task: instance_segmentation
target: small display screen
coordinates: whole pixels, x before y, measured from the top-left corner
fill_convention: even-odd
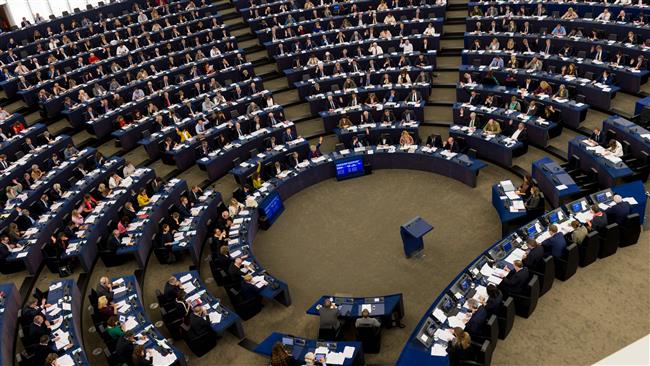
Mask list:
[[[512,243],[509,241],[508,241],[503,244],[503,249],[505,252],[509,252],[512,248]]]
[[[356,157],[352,158],[340,159],[335,162],[336,176],[337,180],[342,180],[346,179],[360,176],[364,175],[364,162],[363,157]]]
[[[553,224],[559,222],[558,212],[554,212],[549,215],[549,222]]]
[[[574,203],[572,206],[572,211],[575,212],[581,212],[582,210],[582,206],[581,202],[577,202],[579,203]]]
[[[535,236],[537,232],[535,226],[533,225],[529,227],[528,227],[527,231],[528,237],[533,237]]]
[[[267,222],[271,224],[276,220],[283,211],[284,207],[281,198],[277,192],[273,191],[260,203],[260,208]]]
[[[599,193],[601,194],[597,194],[596,199],[598,203],[601,203],[606,201],[607,197],[608,196],[604,193]]]

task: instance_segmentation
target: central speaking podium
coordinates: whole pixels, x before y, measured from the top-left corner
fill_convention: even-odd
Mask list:
[[[419,253],[423,250],[423,236],[432,230],[433,230],[433,226],[428,223],[418,216],[400,227],[400,232],[403,243],[405,255],[409,258]]]

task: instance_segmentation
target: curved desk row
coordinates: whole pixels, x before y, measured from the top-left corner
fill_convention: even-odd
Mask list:
[[[580,193],[580,189],[571,176],[558,164],[548,157],[533,161],[531,175],[537,182],[540,189],[544,194],[545,198],[550,202],[552,207],[558,207],[574,198]]]
[[[408,122],[400,121],[389,123],[363,123],[345,128],[337,128],[334,130],[340,142],[350,149],[354,136],[360,137],[359,139],[363,141],[364,145],[390,145],[399,143],[401,134],[404,130],[413,136],[416,143],[418,142],[419,136],[418,130],[421,122],[411,121]]]
[[[114,157],[109,159],[102,167],[89,172],[81,179],[76,181],[74,185],[62,196],[60,200],[52,204],[48,213],[41,215],[35,225],[26,231],[20,243],[24,246],[20,251],[12,252],[6,261],[21,261],[25,264],[27,271],[31,274],[36,274],[42,262],[43,257],[41,248],[49,240],[51,235],[61,229],[63,222],[73,209],[79,206],[83,199],[84,195],[89,193],[95,189],[101,182],[107,181],[112,174],[117,171],[123,166],[124,162],[123,158],[119,157]]]
[[[615,138],[621,143],[626,142],[629,144],[630,150],[629,152],[639,159],[646,159],[650,154],[650,131],[638,125],[619,116],[612,116],[603,121],[603,129],[607,134],[609,138]]]
[[[140,209],[136,216],[136,220],[130,223],[127,228],[126,236],[122,238],[121,244],[117,249],[116,255],[121,256],[133,255],[140,268],[145,268],[147,259],[151,250],[156,235],[160,229],[160,223],[167,215],[170,210],[173,209],[175,204],[179,202],[182,195],[188,191],[186,180],[172,179],[163,187],[150,198],[150,203]]]
[[[519,89],[500,86],[473,85],[465,84],[464,86],[458,85],[456,89],[457,101],[462,102],[468,102],[473,90],[479,95],[496,95],[500,96],[502,100],[510,100],[513,95],[519,100],[522,99],[528,102],[533,100],[541,106],[552,105],[555,109],[559,111],[563,124],[574,128],[578,128],[580,124],[586,117],[589,105],[569,100],[561,100],[542,95],[535,95],[528,91],[523,94]]]
[[[332,296],[323,296],[310,307],[306,312],[308,315],[320,316],[318,306],[323,305],[326,299],[331,300],[337,306],[339,313],[339,318],[353,321],[362,316],[362,310],[369,310],[369,316],[381,319],[382,326],[389,327],[403,318],[404,313],[403,294],[397,294],[375,297],[354,297]]]
[[[466,126],[452,125],[449,130],[449,135],[458,141],[463,148],[469,148],[476,151],[478,157],[485,159],[506,167],[511,167],[513,157],[519,156],[525,153],[526,146],[520,141],[514,140],[506,136],[498,134],[485,133],[481,128],[470,128]],[[464,144],[459,142],[464,140]]]
[[[200,265],[201,253],[205,239],[210,233],[208,232],[213,221],[219,217],[219,206],[223,206],[223,202],[221,193],[207,188],[190,209],[191,216],[184,218],[174,236],[174,242],[171,249],[175,252],[180,252],[189,251],[194,265]]]
[[[86,357],[83,347],[81,321],[82,316],[81,309],[81,298],[80,291],[74,280],[62,280],[55,281],[50,285],[47,299],[47,303],[52,305],[45,310],[46,319],[57,329],[52,331],[52,337],[60,338],[54,344],[55,348],[60,352],[58,364],[91,365]],[[57,328],[57,322],[60,322]]]
[[[9,186],[12,180],[22,178],[23,174],[28,173],[31,169],[32,164],[41,167],[55,154],[59,155],[68,145],[73,144],[71,137],[64,135],[60,135],[54,138],[54,142],[42,145],[31,151],[19,159],[11,163],[8,168],[0,172],[0,187],[5,187]]]
[[[10,161],[16,159],[16,153],[20,151],[22,152],[26,145],[25,142],[28,137],[34,144],[39,143],[39,137],[48,130],[44,123],[36,123],[29,127],[3,141],[0,141],[0,155],[6,155],[7,160]]]
[[[518,123],[523,122],[526,126],[527,143],[537,146],[546,147],[550,139],[559,135],[562,129],[562,125],[538,116],[529,116],[525,113],[522,113],[515,110],[507,110],[503,108],[495,107],[488,107],[480,105],[475,106],[467,103],[455,103],[453,107],[453,116],[454,124],[458,124],[467,125],[471,113],[475,112],[481,121],[480,125],[484,126],[488,119],[493,119],[499,123],[505,134],[511,136],[518,127]],[[463,110],[463,114],[461,117],[461,110]]]
[[[372,43],[377,43],[385,52],[392,53],[390,49],[396,50],[399,49],[400,43],[404,40],[408,39],[413,46],[414,49],[422,52],[439,49],[440,36],[425,36],[417,33],[417,35],[399,36],[395,36],[390,39],[377,38],[359,41],[347,42],[336,44],[331,43],[326,46],[320,46],[314,49],[282,54],[273,56],[278,64],[278,69],[283,70],[292,68],[296,59],[300,60],[300,64],[305,64],[312,55],[316,55],[320,59],[325,58],[326,53],[330,53],[333,57],[338,58],[343,54],[343,50],[347,50],[347,55],[353,55],[357,54],[357,48],[361,48],[363,53],[367,52]],[[427,43],[426,49],[424,49],[425,39]],[[396,54],[405,54],[402,52],[393,52]]]
[[[610,187],[622,183],[624,179],[633,175],[633,171],[619,158],[604,153],[604,149],[593,142],[584,136],[579,136],[569,141],[568,150],[569,159],[575,156],[579,158],[580,168],[587,171],[593,168],[598,172],[598,181],[601,187]]]
[[[9,366],[13,365],[14,359],[14,348],[16,337],[18,315],[21,307],[22,299],[14,283],[4,283],[0,285],[0,366]]]
[[[261,169],[265,169],[268,164],[272,164],[277,161],[285,161],[291,153],[297,152],[301,160],[307,157],[309,149],[309,142],[302,138],[298,138],[283,145],[278,145],[274,148],[270,150],[260,152],[256,155],[234,167],[230,172],[234,177],[236,182],[241,185],[245,184],[250,176],[256,172],[258,168],[258,164],[261,165]]]
[[[577,28],[581,28],[584,34],[590,34],[594,31],[618,35],[622,33],[633,32],[644,39],[650,37],[650,29],[647,25],[641,26],[635,24],[631,22],[623,23],[615,20],[605,21],[584,18],[570,19],[556,19],[548,17],[526,16],[510,16],[501,15],[493,17],[466,17],[467,32],[471,32],[475,31],[475,25],[478,21],[483,23],[484,29],[488,29],[491,21],[506,19],[514,21],[519,28],[523,28],[524,23],[528,21],[531,32],[542,33],[550,33],[554,28],[558,24],[564,27],[568,32],[572,29]],[[618,14],[612,14],[613,19]]]
[[[283,134],[288,127],[296,137],[297,135],[295,124],[291,121],[285,121],[276,124],[271,128],[267,127],[257,131],[248,135],[246,139],[241,139],[234,141],[219,149],[210,153],[207,157],[203,157],[197,160],[197,164],[201,169],[206,171],[209,180],[213,181],[220,178],[230,171],[236,168],[235,162],[247,158],[252,158],[251,151],[255,150],[264,152],[272,144],[281,144]]]
[[[528,237],[534,238],[540,243],[550,236],[548,229],[549,224],[556,224],[561,232],[566,235],[572,231],[570,223],[575,219],[584,223],[587,219],[584,214],[577,214],[570,209],[574,204],[569,204],[566,208],[562,207],[549,212],[523,226],[517,231],[498,241],[492,245],[462,270],[438,296],[415,328],[397,360],[397,365],[449,365],[446,347],[451,335],[448,329],[458,326],[464,329],[463,315],[466,311],[466,299],[486,296],[486,286],[490,283],[497,284],[501,281],[495,268],[511,267],[514,260],[521,259],[527,248],[524,240]],[[633,213],[637,210],[645,211],[646,199],[642,182],[612,188],[614,192],[636,199],[638,203],[632,206]],[[578,203],[580,210],[588,210],[589,204],[585,199],[585,204]],[[613,194],[608,190],[594,195],[599,197],[609,191],[609,202]]]
[[[278,29],[282,31],[289,27],[297,28],[298,26],[302,26],[306,33],[319,33],[315,28],[316,21],[322,24],[328,23],[332,20],[336,28],[341,28],[345,19],[351,22],[358,19],[358,14],[361,14],[365,24],[370,24],[374,21],[385,21],[385,15],[392,14],[397,19],[404,17],[407,19],[416,19],[416,11],[419,19],[442,18],[444,17],[445,6],[437,5],[420,4],[416,6],[398,7],[393,7],[383,10],[367,9],[369,10],[326,17],[312,18],[298,21],[292,25],[278,25]],[[256,30],[255,33],[261,42],[267,42],[272,40],[272,33],[270,28]],[[254,17],[251,12],[264,5],[259,5],[256,9],[252,8],[246,8],[240,9],[240,13],[245,17]],[[246,15],[247,11],[251,15]]]
[[[115,222],[119,220],[119,216],[125,204],[133,199],[139,190],[148,186],[156,177],[155,173],[152,169],[146,168],[138,168],[135,172],[128,177],[122,180],[119,187],[114,188],[111,192],[104,200],[100,201],[90,214],[84,220],[83,228],[76,233],[77,238],[70,242],[62,258],[77,258],[84,271],[90,272],[97,256],[98,248],[102,241],[111,235],[111,231]]]
[[[239,339],[245,338],[242,320],[237,314],[221,305],[221,301],[210,293],[201,279],[198,271],[190,271],[188,272],[179,272],[172,275],[181,281],[181,287],[184,291],[186,295],[186,302],[197,305],[199,304],[207,310],[212,329],[217,334],[222,335],[225,331],[229,331]]]
[[[166,339],[154,325],[149,318],[143,304],[140,286],[133,274],[112,279],[113,287],[113,302],[117,307],[117,313],[126,331],[131,331],[138,339],[138,344],[144,345],[145,349],[153,348],[153,365],[160,366],[166,366],[173,365],[184,366],[186,363],[184,356],[178,349],[169,344]]]
[[[630,4],[622,5],[604,2],[566,3],[555,3],[536,0],[528,2],[522,2],[509,0],[502,2],[489,1],[483,2],[468,2],[468,8],[471,9],[477,6],[485,12],[491,5],[509,6],[514,12],[521,8],[526,8],[528,13],[533,13],[536,11],[538,4],[542,5],[546,15],[557,12],[561,15],[571,8],[582,17],[588,17],[589,14],[593,15],[597,15],[606,9],[614,16],[621,10],[625,10],[628,15],[637,15],[642,12],[646,13],[650,12],[650,10],[646,5]]]
[[[86,148],[73,157],[64,161],[58,166],[52,167],[41,179],[36,181],[29,187],[23,187],[23,192],[16,198],[8,201],[0,215],[0,230],[2,230],[15,220],[18,215],[16,208],[28,209],[39,200],[42,195],[48,193],[52,188],[54,184],[60,184],[66,187],[69,181],[73,176],[75,169],[81,166],[86,166],[93,161],[96,150],[93,148]],[[36,212],[31,209],[30,212]]]
[[[476,74],[475,79],[486,77],[488,71],[492,71],[495,78],[502,84],[508,84],[506,79],[510,76],[514,77],[514,83],[519,87],[525,85],[526,79],[530,79],[534,82],[538,83],[542,81],[547,82],[556,93],[560,85],[564,85],[569,93],[569,98],[575,99],[576,95],[583,95],[587,104],[594,105],[606,110],[610,109],[612,102],[620,88],[620,87],[612,85],[604,85],[600,83],[591,84],[593,80],[584,78],[564,76],[558,73],[554,73],[543,71],[532,71],[522,68],[503,68],[495,69],[491,68],[486,65],[477,66],[467,65],[461,65],[459,72],[459,80],[462,80],[464,73]],[[505,58],[504,63],[509,61]]]
[[[382,65],[375,69],[369,70],[360,68],[357,64],[358,71],[349,70],[348,72],[340,73],[326,73],[322,76],[319,69],[315,69],[316,77],[311,79],[294,83],[294,87],[298,89],[299,97],[303,100],[315,93],[313,89],[316,83],[323,92],[334,92],[333,86],[336,86],[340,91],[349,77],[356,85],[368,87],[372,85],[379,85],[383,84],[384,75],[388,75],[390,80],[397,81],[402,71],[406,71],[411,81],[415,81],[421,73],[428,75],[430,80],[431,75],[434,70],[434,66],[410,66],[412,65],[401,66],[395,65],[386,67]],[[428,96],[431,90],[426,90]]]
[[[393,120],[406,120],[406,114],[410,115],[409,119],[416,121],[424,121],[424,110],[425,102],[409,102],[399,101],[395,102],[390,102],[380,103],[372,105],[364,104],[352,107],[342,107],[332,110],[323,110],[318,113],[323,120],[325,132],[333,132],[339,125],[340,118],[346,117],[353,121],[360,120],[363,112],[368,111],[371,117],[376,121],[381,121],[385,110],[389,110],[392,115]]]
[[[637,70],[630,66],[614,65],[585,58],[587,55],[586,51],[578,51],[576,55],[566,57],[559,55],[549,55],[539,52],[529,52],[522,49],[518,49],[514,52],[502,50],[494,51],[480,49],[476,50],[472,49],[463,49],[461,56],[462,63],[466,65],[476,64],[489,65],[495,56],[500,56],[506,64],[512,55],[514,55],[521,66],[529,62],[535,57],[539,59],[547,69],[552,66],[559,71],[563,66],[567,66],[572,63],[578,65],[578,72],[582,75],[587,72],[591,72],[597,77],[607,70],[614,79],[618,87],[625,92],[638,93],[642,84],[646,83],[650,72],[647,70]],[[505,42],[508,36],[501,34],[495,35],[501,42]],[[560,49],[561,46],[553,44],[554,48]],[[590,43],[585,39],[584,44],[588,45]],[[584,55],[580,54],[582,52],[586,53]]]
[[[409,54],[389,53],[385,53],[378,55],[367,55],[361,56],[356,54],[354,59],[360,69],[376,69],[383,66],[387,61],[393,65],[398,65],[403,57],[410,65],[415,65],[427,67],[431,66],[435,68],[436,64],[437,50],[429,50],[425,52],[415,51]],[[290,87],[298,87],[307,83],[311,83],[312,76],[317,72],[317,66],[306,65],[299,67],[295,67],[283,70],[288,80]],[[324,72],[328,75],[333,75],[336,64],[340,63],[343,68],[350,70],[352,66],[351,61],[347,58],[330,57],[322,60]],[[420,65],[419,57],[422,56],[424,65]]]
[[[364,86],[307,96],[306,99],[309,103],[311,112],[314,115],[322,111],[334,109],[327,98],[332,97],[336,107],[340,108],[340,105],[354,107],[352,104],[352,95],[357,94],[357,105],[361,105],[371,94],[375,94],[378,99],[388,101],[391,97],[391,93],[395,91],[393,102],[403,101],[413,103],[426,103],[431,91],[431,83],[427,82],[417,82],[419,83],[401,84],[394,83],[390,84]],[[414,89],[418,93],[417,100],[411,100],[409,97]]]
[[[276,332],[274,332],[265,339],[253,349],[253,352],[260,354],[267,357],[271,357],[273,346],[277,343],[282,343],[287,350],[289,350],[293,358],[299,362],[303,362],[305,356],[308,352],[312,352],[316,355],[324,355],[326,364],[333,365],[356,366],[365,365],[365,360],[361,342],[353,342],[349,341],[343,342],[323,342],[311,339],[306,339]]]
[[[157,160],[165,151],[165,140],[168,136],[173,140],[177,137],[176,128],[181,130],[186,129],[189,131],[194,131],[198,120],[206,116],[202,111],[191,115],[188,110],[188,116],[179,116],[183,119],[178,123],[168,125],[153,133],[149,136],[145,137],[138,141],[138,144],[143,146],[148,155],[151,160]],[[254,115],[258,115],[262,121],[262,125],[266,125],[268,112],[272,112],[277,116],[283,112],[282,106],[276,105],[252,113],[253,114],[244,114],[230,120],[234,125],[238,121],[244,128],[248,128],[252,121]]]

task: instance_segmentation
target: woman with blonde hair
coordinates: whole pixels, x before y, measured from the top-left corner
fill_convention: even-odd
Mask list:
[[[450,330],[454,336],[452,340],[448,342],[447,348],[447,352],[449,356],[450,365],[459,365],[462,361],[467,360],[472,360],[472,353],[470,348],[471,344],[471,338],[468,332],[465,332],[461,327],[456,327]]]
[[[405,130],[401,132],[400,139],[399,141],[400,145],[401,146],[409,146],[414,144],[414,140],[412,136]]]

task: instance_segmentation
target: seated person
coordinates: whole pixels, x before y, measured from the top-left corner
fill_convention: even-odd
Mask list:
[[[362,312],[362,317],[356,319],[355,323],[355,327],[365,326],[380,327],[381,325],[380,321],[378,319],[370,317],[369,314],[370,314],[368,310],[364,309]]]
[[[503,295],[496,285],[492,284],[488,284],[486,291],[487,291],[488,298],[483,304],[488,314],[488,317],[492,315],[496,315],[500,307],[503,300]]]
[[[529,273],[527,269],[523,266],[523,262],[520,260],[516,260],[513,262],[514,270],[510,270],[506,267],[505,269],[508,273],[498,286],[505,296],[509,296],[511,294],[518,294],[522,293],[529,279]]]
[[[483,129],[484,132],[490,134],[500,134],[501,132],[501,127],[499,123],[494,120],[495,119],[490,118],[486,124]]]
[[[467,302],[469,309],[466,320],[465,329],[470,335],[472,337],[480,335],[483,326],[487,320],[488,314],[484,306],[481,305],[479,301],[473,298],[469,298]]]
[[[207,312],[202,305],[198,305],[193,308],[193,312],[190,316],[190,327],[187,333],[186,337],[191,340],[206,336],[210,337],[215,335],[210,322],[207,318]]]
[[[544,258],[544,248],[533,238],[527,238],[526,242],[528,249],[522,260],[524,267],[534,270],[537,270],[541,265]]]
[[[629,203],[623,200],[620,195],[614,195],[613,199],[614,205],[608,208],[605,212],[607,219],[609,223],[617,223],[621,227],[626,222],[627,217],[630,213],[631,208]]]
[[[588,228],[592,231],[604,232],[605,229],[608,224],[608,219],[606,213],[601,211],[597,204],[593,204],[590,208],[591,213],[593,216],[591,220],[587,224]]]
[[[124,331],[123,324],[120,323],[117,317],[118,316],[113,315],[107,320],[106,327],[106,331],[107,333],[111,339],[116,340],[120,338],[120,337],[124,335]]]
[[[464,360],[474,361],[474,357],[471,346],[471,335],[460,327],[456,327],[450,330],[455,337],[447,343],[447,351],[449,358],[449,363],[451,366],[460,365]]]
[[[320,329],[331,329],[337,331],[340,327],[340,323],[338,319],[340,313],[338,309],[334,303],[330,299],[326,299],[323,305],[318,305],[317,310],[319,311],[320,319]]]
[[[545,252],[550,254],[557,259],[562,257],[567,246],[567,244],[563,234],[558,231],[557,225],[551,224],[548,229],[551,236],[543,242],[542,242]]]
[[[570,239],[571,243],[580,244],[582,243],[585,238],[588,234],[588,232],[587,228],[583,225],[581,225],[579,221],[575,220],[571,221],[571,225],[573,229]]]
[[[542,196],[541,196],[539,188],[535,186],[533,186],[530,191],[530,195],[525,201],[525,208],[528,210],[533,210],[539,208],[540,205],[543,204]]]

